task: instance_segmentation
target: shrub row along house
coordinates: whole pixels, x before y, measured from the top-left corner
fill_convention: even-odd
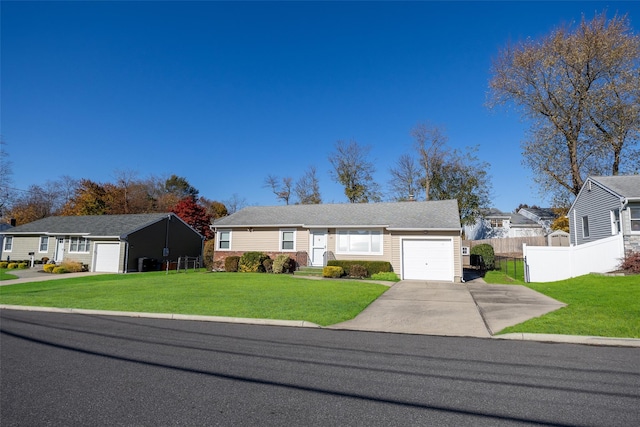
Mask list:
[[[56,216],[46,218],[2,231],[4,238],[2,250],[2,259],[29,260],[32,256],[36,260],[49,259],[57,263],[65,261],[76,261],[86,265],[90,271],[120,273],[138,270],[140,259],[169,260],[175,260],[180,256],[199,257],[202,253],[204,237],[173,213],[154,213],[150,214],[79,216]]]
[[[277,206],[256,206],[243,209],[229,216],[218,219],[211,226],[215,233],[215,261],[223,262],[227,256],[240,256],[246,252],[261,251],[272,257],[286,253],[300,265],[323,266],[331,259],[348,260],[388,261],[401,279],[460,282],[462,278],[461,239],[461,223],[456,200],[419,202],[413,201],[391,203],[295,205]]]

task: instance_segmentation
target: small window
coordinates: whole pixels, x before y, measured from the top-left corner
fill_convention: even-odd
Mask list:
[[[85,253],[89,252],[89,242],[86,238],[80,237],[71,237],[70,240],[70,247],[69,252],[80,253]]]
[[[461,247],[461,251],[463,256],[467,256],[470,255],[470,247],[466,246],[462,246],[464,247]]]
[[[227,230],[228,231],[219,231],[218,236],[218,249],[227,250],[231,249],[231,231]]]
[[[583,238],[588,238],[589,236],[589,227],[588,216],[583,216],[582,218],[582,222]]]
[[[490,222],[491,228],[499,228],[503,227],[503,220],[501,219],[497,219],[493,218],[495,219],[490,219]]]
[[[12,250],[12,247],[13,237],[11,236],[5,236],[4,239],[4,251],[9,252],[13,251]]]
[[[295,230],[280,230],[280,250],[285,251],[295,251]]]
[[[40,237],[39,252],[48,252],[48,245],[49,237],[47,236],[42,236]]]
[[[640,233],[640,207],[631,207],[630,210],[630,216],[631,232],[636,233]]]
[[[611,210],[612,232],[612,235],[616,235],[620,233],[621,229],[620,218],[620,211],[619,209],[618,209]]]

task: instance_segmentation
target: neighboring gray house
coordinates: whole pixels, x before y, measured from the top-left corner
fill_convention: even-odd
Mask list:
[[[272,256],[285,253],[302,265],[324,266],[327,259],[350,260],[377,260],[390,262],[395,272],[403,279],[461,282],[462,278],[461,245],[461,226],[457,200],[444,201],[344,204],[296,205],[245,208],[229,216],[218,219],[211,225],[216,235],[216,247],[214,259],[220,262],[230,255],[240,255],[248,251],[260,251]]]
[[[640,251],[640,175],[628,175],[626,176],[596,176],[588,177],[572,205],[569,211],[571,245],[580,245],[622,233],[625,250]]]
[[[544,236],[546,230],[543,224],[541,224],[521,213],[505,213],[495,209],[490,209],[483,213],[483,217],[474,223],[464,228],[465,236],[467,240],[478,240],[494,238],[526,237],[535,236]]]
[[[201,256],[204,237],[173,213],[154,213],[150,214],[78,216],[52,216],[0,232],[4,237],[2,259],[29,260],[32,253],[37,261],[45,257],[58,263],[64,260],[78,261],[89,266],[89,271],[102,272],[118,272],[137,271],[139,258],[155,259],[161,262],[166,259],[175,261],[180,256]],[[164,248],[168,248],[168,257],[164,258]]]

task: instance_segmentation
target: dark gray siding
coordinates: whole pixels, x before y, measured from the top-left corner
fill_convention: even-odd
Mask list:
[[[571,244],[584,244],[608,237],[612,236],[612,231],[611,210],[620,209],[621,205],[619,197],[616,196],[605,190],[595,183],[591,183],[591,191],[588,190],[588,180],[576,199],[569,213],[571,241]],[[589,230],[589,238],[583,237],[582,218],[588,216]]]

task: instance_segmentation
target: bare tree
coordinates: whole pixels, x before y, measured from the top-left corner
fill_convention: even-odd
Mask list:
[[[419,158],[419,162],[423,169],[422,183],[426,200],[430,200],[430,192],[431,182],[434,178],[434,174],[441,166],[446,155],[446,148],[447,138],[443,131],[438,127],[425,122],[426,123],[418,123],[411,132],[415,140],[415,145]]]
[[[230,215],[238,211],[247,206],[247,202],[245,198],[240,197],[237,193],[233,193],[229,199],[223,201],[223,202],[227,209],[227,213]]]
[[[519,107],[524,116],[532,121],[528,140],[523,143],[524,163],[534,171],[536,180],[544,191],[550,192],[558,199],[567,199],[566,195],[577,195],[588,174],[606,174],[617,175],[621,171],[638,169],[638,152],[636,148],[640,133],[640,38],[633,33],[626,16],[607,19],[604,12],[587,21],[584,17],[577,28],[561,27],[540,40],[528,40],[515,45],[510,45],[500,52],[492,67],[490,106],[509,103]]]
[[[422,175],[420,167],[412,156],[408,154],[403,154],[398,159],[395,165],[389,169],[391,177],[389,184],[393,199],[400,201],[404,201],[412,198],[417,199],[419,190],[421,190]]]
[[[363,203],[381,201],[379,186],[373,180],[373,175],[375,168],[372,162],[367,159],[370,151],[370,146],[361,146],[355,140],[348,143],[338,140],[335,146],[335,152],[330,155],[329,160],[333,168],[331,175],[334,180],[344,186],[344,191],[347,198],[351,203]]]
[[[278,200],[284,201],[286,205],[288,205],[291,197],[292,188],[293,186],[291,177],[285,177],[281,179],[277,176],[271,174],[266,177],[264,182],[264,186],[270,188],[275,195]]]
[[[310,166],[302,177],[296,182],[294,190],[300,204],[321,204],[322,201],[319,189],[319,183],[315,166]]]

